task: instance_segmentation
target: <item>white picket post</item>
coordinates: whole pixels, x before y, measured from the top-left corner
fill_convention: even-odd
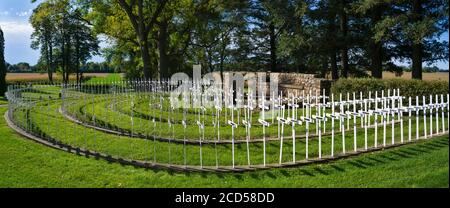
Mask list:
[[[390,105],[390,101],[389,98],[391,98],[390,91],[390,89],[388,89],[387,94],[386,100],[387,98],[385,105],[385,110],[387,107],[388,109]],[[390,113],[387,113],[387,121],[391,120],[390,119]]]
[[[450,131],[450,96],[448,93],[447,96],[447,131]]]
[[[342,97],[342,93],[340,93],[339,96],[339,107],[340,113],[343,113]],[[339,123],[340,128],[339,126],[341,133],[343,130],[343,128],[342,119],[339,119],[340,125]]]
[[[344,155],[346,151],[345,144],[345,130],[344,130],[342,132],[341,130],[342,139],[342,143],[343,153]],[[343,114],[341,113],[340,117],[342,129],[344,129],[344,125],[345,125],[343,121],[343,120],[346,116],[345,115],[347,114]]]
[[[368,117],[367,112],[367,101],[368,100],[364,99],[364,118],[362,119],[364,122],[364,127],[365,135],[364,139],[365,145],[365,150],[369,149],[368,148],[367,146],[368,141],[367,134],[368,133],[367,130],[367,115]]]
[[[319,116],[320,112],[320,109],[318,105],[319,105],[319,94],[317,89],[315,95],[315,100],[316,114],[315,112],[316,117]],[[315,124],[316,130],[316,134],[317,136],[319,131],[318,127],[319,129],[319,125],[316,120],[316,126]]]
[[[368,107],[369,111],[371,108],[371,104],[372,100],[371,102],[372,98],[371,91],[369,91],[369,95],[368,99],[369,97]],[[369,114],[367,120],[366,118],[366,123],[367,121],[369,126],[370,126],[371,114]]]
[[[331,141],[332,139],[331,144],[331,157],[334,157],[334,121],[335,123],[334,116],[335,107],[334,104],[334,95],[335,94],[331,93],[331,121],[332,119],[331,130],[332,131],[331,134],[332,134]]]
[[[360,104],[360,110],[364,109],[363,108],[363,104],[362,91],[360,91],[360,95],[358,101]],[[364,124],[364,122],[363,117],[360,117],[361,123],[361,128],[363,128]]]
[[[357,150],[357,142],[356,127],[357,123],[356,125],[356,101],[355,92],[353,92],[353,132],[354,142],[353,146],[354,148],[354,152],[358,151]]]
[[[386,98],[383,97],[383,115],[382,113],[383,119],[383,147],[387,146],[386,145],[386,111],[385,113],[386,107],[385,109],[386,103]]]
[[[395,144],[395,114],[394,107],[395,97],[394,97],[390,100],[392,101],[391,104],[392,105],[390,109],[388,110],[390,111],[392,115],[391,116],[391,144]]]
[[[419,98],[420,97],[416,96],[416,104],[415,109],[416,109],[415,113],[416,117],[416,140],[418,140],[420,136],[418,135],[420,134],[419,129]]]
[[[434,107],[433,101],[433,97],[431,94],[430,96],[429,108],[430,112],[430,132],[429,136],[432,137],[433,135],[433,105]]]
[[[426,140],[427,136],[427,124],[426,120],[427,122],[426,116],[427,112],[426,101],[425,96],[423,96],[423,105],[422,103],[423,108],[423,112],[424,116],[423,114],[424,122],[424,137]]]
[[[374,147],[377,148],[378,144],[378,115],[377,112],[374,116],[374,126],[375,124],[374,129]],[[378,91],[375,91],[375,112],[378,111]]]
[[[323,132],[325,135],[326,131],[326,121],[327,119],[325,115],[326,115],[326,98],[325,89],[323,89],[323,110],[322,114],[323,120]]]
[[[438,101],[439,101],[438,95],[436,93],[435,98],[435,107],[436,123],[436,134],[439,134],[439,106],[440,106]]]
[[[405,142],[404,141],[404,137],[403,133],[404,135],[403,124],[403,99],[400,95],[399,100],[399,105],[398,103],[399,109],[398,114],[400,118],[400,122],[401,138],[401,143]]]
[[[323,158],[322,157],[322,145],[321,130],[321,122],[319,117],[316,117],[316,124],[318,127],[318,134],[319,138],[318,143],[319,151],[318,149],[319,153],[319,159]]]
[[[299,107],[297,104],[297,99],[296,101],[297,96],[293,96],[292,99],[292,110],[293,108],[291,121],[292,129],[292,159],[294,164],[296,161],[296,152],[295,135],[295,124],[300,121],[297,120],[297,108]]]
[[[265,168],[266,164],[266,145],[265,128],[270,125],[265,121],[265,112],[266,108],[265,103],[265,92],[264,90],[262,100],[260,108],[261,108],[262,119],[258,120],[262,125],[263,127],[263,165]]]
[[[304,106],[305,102],[305,97],[304,90],[302,90],[302,100],[301,98],[302,106],[302,115],[304,118],[305,114],[305,107],[304,109],[305,105]]]
[[[279,161],[280,166],[282,163],[283,148],[284,132],[284,125],[286,122],[286,120],[284,118],[284,105],[281,109],[282,113],[282,117],[277,117],[278,122],[281,123],[281,127],[280,140],[280,146]]]
[[[350,109],[350,95],[351,94],[347,93],[347,103],[346,101],[347,111],[351,110]],[[351,129],[349,127],[350,123],[349,119],[350,121],[350,116],[348,116],[347,119],[347,130]]]
[[[445,133],[445,112],[444,114],[445,104],[443,94],[440,95],[441,99],[440,98],[441,102],[441,115],[442,123],[441,121],[442,125],[442,133]]]
[[[411,109],[412,111],[411,107],[412,99],[410,96],[408,99],[408,141],[411,141]]]

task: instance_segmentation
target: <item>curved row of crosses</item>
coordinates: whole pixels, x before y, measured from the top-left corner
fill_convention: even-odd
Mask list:
[[[449,95],[434,95],[419,97],[402,97],[399,90],[389,90],[377,92],[363,92],[334,95],[316,92],[301,92],[266,96],[264,91],[258,95],[247,89],[235,92],[230,89],[223,90],[219,88],[189,88],[185,91],[177,91],[178,87],[167,82],[149,81],[124,81],[120,82],[88,84],[10,86],[7,94],[9,102],[8,118],[19,128],[46,141],[66,145],[72,148],[99,153],[124,160],[134,161],[143,166],[162,166],[172,168],[195,170],[245,170],[307,163],[381,149],[448,133],[449,127]]]

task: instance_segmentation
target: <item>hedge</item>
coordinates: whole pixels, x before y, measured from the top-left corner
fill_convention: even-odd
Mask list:
[[[406,97],[425,96],[429,97],[429,95],[442,94],[449,94],[449,81],[424,81],[420,80],[392,79],[387,79],[361,78],[353,78],[351,79],[340,79],[331,85],[331,92],[337,95],[341,93],[345,96],[347,92],[351,94],[356,91],[356,96],[359,97],[359,92],[362,91],[364,97],[368,97],[369,91],[372,91],[372,97],[374,96],[374,92],[378,90],[378,95],[380,96],[382,90],[385,90],[385,95],[387,95],[387,89],[399,89],[401,95]]]

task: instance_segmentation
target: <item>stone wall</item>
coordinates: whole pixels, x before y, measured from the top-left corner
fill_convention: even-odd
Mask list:
[[[287,94],[291,93],[301,95],[303,90],[306,93],[310,92],[314,94],[318,90],[321,94],[324,89],[328,95],[330,88],[330,81],[325,79],[320,78],[316,78],[314,74],[288,73],[273,73],[269,74],[265,72],[246,72],[240,71],[243,75],[246,80],[253,78],[255,78],[256,81],[259,74],[264,74],[271,79],[278,82],[278,90],[283,92],[283,94]],[[229,72],[224,72],[223,76],[224,86],[227,90],[229,87],[229,81],[231,73]],[[215,71],[212,75],[220,77],[220,73]],[[246,81],[246,85],[250,85],[253,83]]]

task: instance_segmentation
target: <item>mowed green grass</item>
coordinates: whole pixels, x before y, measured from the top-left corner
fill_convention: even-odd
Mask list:
[[[0,105],[6,105],[8,103],[5,97],[0,96]]]
[[[306,166],[241,173],[196,173],[146,169],[127,166],[72,154],[50,148],[26,139],[20,136],[7,126],[4,119],[0,119],[0,187],[445,187],[449,187],[448,144],[448,135],[443,136],[400,147],[378,152],[370,153],[356,157],[323,164],[315,164]],[[0,115],[4,114],[6,107],[0,107]]]
[[[105,77],[94,77],[90,79],[85,82],[87,84],[91,84],[103,82],[106,83],[111,83],[117,81],[121,81],[122,79],[122,75],[118,73],[113,73],[109,74]]]
[[[57,110],[61,103],[53,101],[49,106],[38,105],[30,112],[29,117],[37,132],[42,131],[47,135],[60,141],[74,146],[92,150],[115,156],[138,160],[154,161],[162,163],[178,164],[180,165],[184,164],[184,149],[183,144],[162,142],[156,141],[148,140],[125,137],[106,133],[83,127],[65,119],[61,113]],[[217,146],[217,152],[218,164],[222,166],[232,166],[232,148],[231,144],[221,144]],[[280,152],[280,140],[268,141],[266,146],[267,164],[278,164]],[[204,166],[215,166],[216,162],[215,157],[216,149],[214,144],[203,144],[201,153]],[[188,165],[200,165],[200,150],[199,145],[186,145],[186,160]],[[263,164],[263,148],[261,142],[249,144],[251,164]],[[245,143],[235,145],[235,165],[247,166],[247,156]],[[290,138],[287,135],[283,143],[282,162],[292,162],[292,154],[293,146]],[[305,159],[306,155],[306,141],[297,139],[295,147],[296,157],[296,161]],[[309,139],[308,154],[310,158],[317,158],[319,145],[317,139]],[[331,154],[331,136],[322,136],[322,155],[326,156]],[[16,110],[14,115],[17,122],[24,127],[27,126],[25,120],[26,116],[24,110]],[[345,148],[347,152],[353,152],[353,134],[345,133]],[[364,145],[364,129],[357,129],[357,147],[361,149]],[[336,135],[334,150],[337,153],[342,152],[344,144],[340,137],[343,135]],[[374,132],[371,128],[368,132],[368,148],[374,144]],[[387,128],[387,134],[386,143],[391,144],[391,128]],[[382,145],[381,131],[383,130],[379,127],[377,140],[378,145]],[[395,143],[400,143],[400,131],[395,131]],[[423,122],[418,128],[423,129]],[[157,130],[163,128],[157,126]],[[411,135],[416,135],[414,131]],[[195,129],[189,131],[195,131]]]

